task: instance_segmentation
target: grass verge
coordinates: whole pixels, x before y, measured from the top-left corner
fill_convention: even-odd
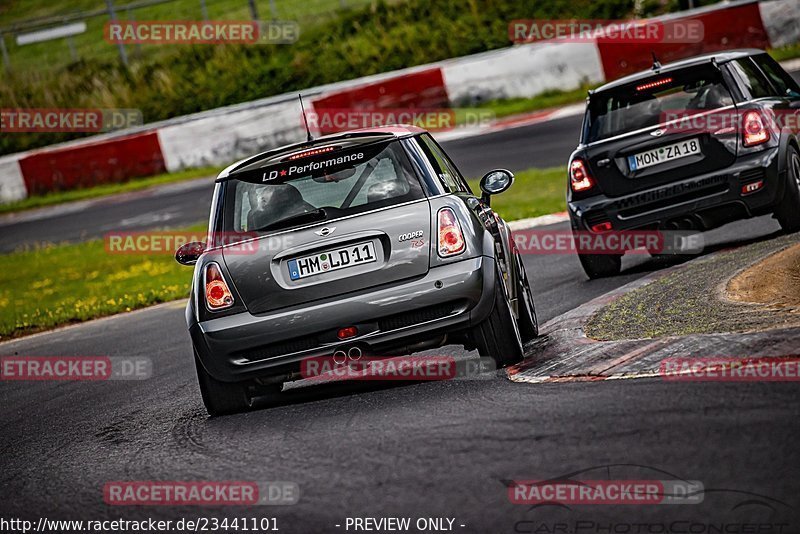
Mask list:
[[[145,189],[153,186],[179,182],[202,177],[219,174],[220,168],[207,167],[205,168],[193,169],[136,179],[122,183],[105,184],[87,188],[55,192],[38,196],[32,196],[22,200],[5,204],[0,204],[0,214],[21,211],[69,202],[94,198]]]
[[[760,331],[772,328],[796,327],[800,322],[800,316],[790,308],[730,301],[723,291],[731,277],[744,269],[759,265],[764,258],[798,242],[799,235],[793,234],[757,242],[695,260],[687,265],[621,297],[601,309],[590,319],[585,328],[586,335],[592,339],[608,341],[719,333]]]
[[[791,45],[769,50],[769,54],[777,61],[782,61],[786,60],[793,59],[800,57],[800,43],[796,43]]]
[[[178,265],[170,255],[117,255],[107,253],[102,239],[83,243],[58,245],[0,255],[5,266],[0,272],[0,340],[21,336],[72,323],[76,323],[186,297],[190,289],[191,269]],[[509,191],[494,198],[493,206],[507,221],[564,210],[564,173],[561,168],[540,170],[529,170],[518,173],[515,183]],[[193,232],[204,231],[205,225],[199,225],[186,230]],[[471,180],[475,192],[479,191],[477,180]]]
[[[545,169],[531,169],[515,173],[515,182],[508,191],[492,198],[492,208],[508,221],[560,212],[566,210],[566,169],[559,167]],[[470,180],[470,186],[475,194],[480,195],[479,180]]]
[[[177,264],[171,255],[117,255],[107,253],[102,239],[78,244],[58,245],[2,255],[4,266],[0,276],[0,339],[22,336],[55,327],[137,309],[188,296],[191,280],[191,269]],[[189,231],[202,231],[206,227],[200,224]]]
[[[576,89],[567,91],[561,90],[549,90],[530,98],[516,98],[487,101],[476,105],[475,108],[492,112],[497,119],[518,114],[583,102],[587,96],[587,91],[598,85],[583,85]]]

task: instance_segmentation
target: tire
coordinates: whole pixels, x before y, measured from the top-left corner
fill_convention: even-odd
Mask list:
[[[789,145],[787,153],[787,172],[784,196],[774,212],[776,218],[785,232],[790,233],[800,231],[800,154],[795,147]]]
[[[195,362],[199,386],[203,402],[209,415],[216,416],[238,413],[250,410],[252,406],[252,399],[248,396],[247,387],[241,383],[230,383],[218,381],[207,372],[195,352]]]
[[[487,318],[476,327],[475,335],[479,352],[482,357],[491,357],[495,362],[498,368],[506,367],[522,360],[524,356],[523,346],[516,318],[514,317],[500,274],[496,273],[493,309]]]
[[[517,298],[519,314],[519,329],[523,344],[529,342],[538,337],[539,333],[538,322],[535,309],[534,301],[525,269],[521,262],[519,262],[519,285]]]
[[[621,271],[621,255],[605,254],[607,255],[582,254],[578,254],[580,262],[587,276],[591,279],[595,279],[619,275]]]

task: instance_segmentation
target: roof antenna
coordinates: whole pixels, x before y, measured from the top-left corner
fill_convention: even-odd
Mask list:
[[[313,141],[314,139],[310,131],[305,111],[301,94],[298,94],[299,102],[300,100],[301,109],[307,134],[307,142]]]
[[[651,68],[654,72],[659,73],[659,72],[662,67],[662,66],[656,55],[654,51],[651,50],[651,54],[653,59],[653,64]]]

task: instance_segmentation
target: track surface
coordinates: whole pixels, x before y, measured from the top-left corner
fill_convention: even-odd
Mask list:
[[[368,516],[451,517],[456,532],[610,532],[667,532],[671,530],[637,530],[633,523],[659,524],[684,521],[735,524],[747,522],[774,526],[759,532],[800,532],[799,387],[797,383],[750,384],[666,383],[656,380],[534,385],[513,383],[502,377],[349,390],[327,387],[297,390],[284,405],[237,416],[208,420],[200,403],[181,303],[170,304],[1,344],[0,354],[145,356],[154,360],[154,377],[142,382],[66,383],[0,382],[0,517],[96,519],[116,518],[277,517],[281,532],[343,532],[346,518]],[[702,503],[690,506],[613,506],[533,507],[510,504],[503,480],[551,478],[594,468],[589,479],[679,478],[702,481],[707,492]],[[103,503],[102,485],[113,480],[286,480],[300,484],[301,503],[286,507],[230,508],[109,507]],[[574,255],[525,257],[542,322],[661,267],[645,257],[626,258],[622,275],[610,279],[587,282]],[[554,123],[536,126],[453,143],[446,147],[470,175],[494,165],[514,145],[510,168],[524,168],[554,148],[538,143],[545,136],[567,154],[574,143],[574,134],[553,135]],[[184,185],[169,195],[132,194],[125,203],[103,202],[91,215],[127,222],[126,231],[154,225],[139,216],[162,217],[166,226],[194,223],[205,218],[207,190]],[[2,244],[6,247],[10,230],[18,239],[86,238],[114,228],[86,224],[85,211],[2,228]],[[770,218],[735,223],[705,235],[712,249],[773,235],[778,227]],[[472,359],[477,355],[449,345],[436,352]],[[529,148],[518,139],[538,133]]]

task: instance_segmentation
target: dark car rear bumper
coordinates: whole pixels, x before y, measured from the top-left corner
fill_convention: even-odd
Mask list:
[[[377,354],[409,347],[420,341],[448,332],[473,326],[483,320],[491,311],[495,288],[494,263],[491,258],[480,256],[429,269],[425,276],[402,284],[309,304],[264,315],[256,316],[247,312],[193,324],[189,329],[194,347],[205,369],[216,379],[227,382],[289,374],[298,370],[302,359],[332,355],[337,349],[358,346],[366,354]],[[339,328],[353,325],[358,327],[359,335],[345,341],[339,341],[335,334]]]
[[[735,220],[769,213],[783,196],[783,184],[779,170],[778,147],[738,157],[733,165],[720,170],[623,196],[613,198],[602,195],[570,201],[568,207],[574,229],[586,230],[603,221],[610,221],[614,230],[624,230],[666,228],[670,223],[689,217],[697,229],[707,230]],[[763,180],[764,186],[754,193],[742,195],[742,186]]]

